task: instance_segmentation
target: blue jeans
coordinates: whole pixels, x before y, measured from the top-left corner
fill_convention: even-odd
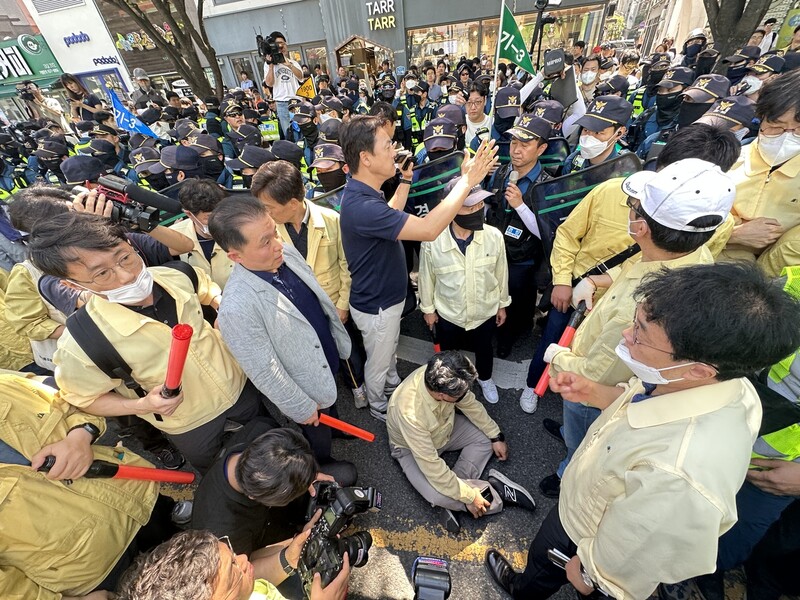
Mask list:
[[[570,306],[565,314],[552,307],[548,312],[547,319],[540,341],[537,346],[533,357],[530,363],[526,383],[527,387],[534,388],[538,382],[547,365],[543,360],[545,351],[550,344],[558,342],[574,310]]]
[[[288,106],[288,101],[276,101],[277,115],[281,129],[284,133],[284,136],[288,136],[292,121]]]
[[[738,520],[736,524],[720,538],[717,563],[718,570],[723,571],[729,570],[743,563],[750,555],[753,549],[774,522],[777,521],[784,509],[793,502],[796,498],[792,496],[778,496],[764,491],[746,480],[736,497]]]
[[[557,471],[557,476],[562,477],[565,469],[569,463],[575,451],[582,441],[592,423],[598,418],[601,413],[600,409],[571,402],[563,401],[563,422],[562,433],[567,450],[566,456],[559,464]]]

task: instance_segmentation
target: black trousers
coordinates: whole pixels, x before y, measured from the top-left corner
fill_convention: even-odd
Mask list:
[[[510,347],[518,337],[531,330],[535,313],[536,297],[536,283],[535,279],[536,265],[509,263],[508,268],[508,287],[512,302],[506,309],[506,322],[497,330],[498,346]]]
[[[316,459],[321,465],[332,461],[331,455],[332,441],[332,430],[329,426],[321,424],[317,426],[299,424],[301,431],[308,441],[314,454]],[[319,413],[328,415],[338,419],[338,413],[335,403],[331,407],[324,409],[320,409]]]
[[[783,595],[800,595],[800,586],[796,573],[797,566],[800,559],[800,500],[796,500],[784,510],[779,519],[770,528],[755,548],[745,565],[747,576],[747,596],[749,600],[777,600]]]
[[[529,548],[528,561],[524,572],[513,577],[511,583],[513,597],[518,600],[543,600],[549,598],[568,582],[566,571],[552,563],[548,558],[548,550],[553,549],[559,550],[569,557],[576,555],[577,547],[568,536],[562,525],[556,504],[550,511],[541,526]],[[599,592],[584,598],[608,598]]]
[[[340,364],[339,375],[340,379],[347,387],[352,389],[357,388],[364,383],[364,367],[366,359],[366,353],[361,334],[351,317],[345,322],[344,326],[351,340],[351,354],[349,358],[340,360]]]
[[[475,366],[480,380],[485,380],[492,378],[493,366],[493,351],[492,342],[496,328],[496,320],[493,316],[476,328],[468,331],[440,317],[436,325],[436,332],[442,350],[467,350],[475,352],[476,362]]]

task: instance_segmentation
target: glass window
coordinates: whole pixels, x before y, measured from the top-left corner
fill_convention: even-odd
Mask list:
[[[305,52],[307,59],[307,63],[312,73],[315,66],[320,65],[323,72],[328,73],[329,71],[328,66],[327,49],[324,45],[320,47],[306,47]]]
[[[110,104],[110,100],[104,88],[109,88],[115,92],[118,98],[124,99],[126,96],[124,87],[118,76],[117,72],[113,70],[104,72],[79,76],[82,82],[89,92],[95,95]]]
[[[247,73],[247,77],[252,81],[257,92],[260,88],[259,84],[263,75],[260,71],[256,69],[253,62],[249,56],[244,56],[242,57],[231,57],[231,65],[233,69],[237,88],[241,83],[241,72],[243,71]]]
[[[407,30],[407,43],[409,51],[409,64],[421,65],[425,60],[431,60],[434,64],[447,53],[454,65],[461,56],[473,57],[477,55],[479,31],[479,21],[477,21],[417,29]]]

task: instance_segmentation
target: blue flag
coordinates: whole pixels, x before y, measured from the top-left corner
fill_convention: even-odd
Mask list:
[[[147,125],[143,124],[140,120],[124,107],[114,92],[110,89],[106,87],[106,91],[111,99],[116,122],[119,127],[127,131],[140,133],[158,139],[158,137]]]

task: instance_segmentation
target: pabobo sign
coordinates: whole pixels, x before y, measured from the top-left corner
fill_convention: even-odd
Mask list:
[[[67,47],[76,44],[88,42],[90,41],[90,36],[84,32],[81,32],[77,34],[73,33],[69,36],[64,37],[63,40]]]
[[[119,64],[119,59],[114,56],[103,56],[97,57],[92,59],[95,66],[104,65]]]

